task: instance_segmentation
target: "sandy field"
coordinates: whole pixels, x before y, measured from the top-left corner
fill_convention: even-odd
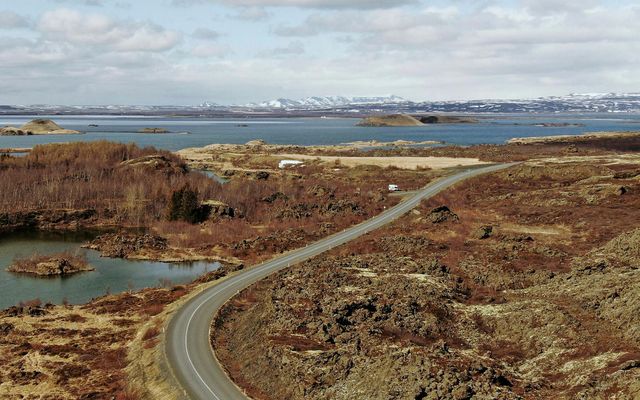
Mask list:
[[[353,157],[331,156],[322,156],[291,154],[274,154],[273,157],[296,160],[314,160],[318,159],[330,163],[339,162],[342,166],[353,167],[364,165],[373,165],[383,167],[389,167],[391,166],[403,169],[415,169],[420,168],[441,169],[462,166],[467,166],[487,164],[476,158],[433,157]]]

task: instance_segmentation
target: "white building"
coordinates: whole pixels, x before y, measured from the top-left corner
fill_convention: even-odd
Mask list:
[[[400,191],[400,189],[398,185],[394,184],[389,184],[388,186],[388,190],[391,192],[395,192]]]

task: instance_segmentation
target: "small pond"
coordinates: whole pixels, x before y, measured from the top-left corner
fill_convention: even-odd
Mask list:
[[[204,273],[217,269],[220,263],[201,262],[182,264],[176,264],[148,261],[135,261],[100,257],[99,252],[80,248],[83,242],[91,239],[94,235],[86,233],[58,233],[25,232],[0,236],[0,310],[21,302],[38,298],[44,302],[61,303],[65,300],[73,304],[83,303],[101,295],[151,287],[159,287],[166,283],[177,284],[188,283]],[[62,252],[66,250],[83,252],[95,271],[81,273],[66,277],[41,278],[7,272],[6,269],[15,257],[23,257],[38,253],[43,255]]]

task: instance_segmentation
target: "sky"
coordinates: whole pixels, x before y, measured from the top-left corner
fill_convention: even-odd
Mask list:
[[[240,104],[278,98],[335,95],[360,96],[398,95],[413,100],[509,99],[591,92],[640,92],[640,0],[607,0],[219,0],[0,0],[0,104],[116,104],[193,105],[208,101],[223,104]]]

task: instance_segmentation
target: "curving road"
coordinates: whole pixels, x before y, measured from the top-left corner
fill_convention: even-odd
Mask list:
[[[515,164],[499,164],[465,171],[439,180],[429,185],[396,206],[360,224],[316,242],[306,247],[285,254],[252,268],[244,270],[198,294],[177,311],[171,320],[166,330],[165,343],[165,353],[168,364],[187,398],[193,399],[224,400],[246,400],[247,396],[230,380],[216,358],[209,341],[212,320],[217,311],[232,297],[243,289],[275,272],[308,259],[359,237],[400,217],[414,208],[424,199],[431,197],[460,181],[476,176],[508,168]]]

